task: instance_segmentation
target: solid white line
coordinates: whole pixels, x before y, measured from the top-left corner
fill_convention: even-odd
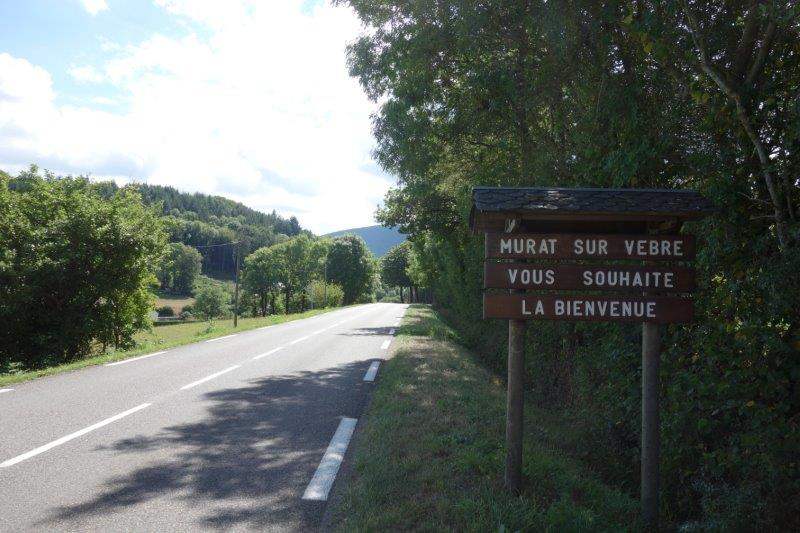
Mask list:
[[[110,363],[107,363],[103,366],[115,366],[124,364],[136,361],[165,353],[167,351],[160,351],[149,354],[119,361]]]
[[[145,403],[140,405],[73,433],[6,461],[0,464],[0,468],[8,467],[42,453],[76,438],[114,422],[143,409],[151,405],[150,403]]]
[[[5,389],[0,389],[0,394],[10,392],[11,392],[15,389],[9,388],[3,388]]]
[[[252,358],[252,360],[257,360],[264,357],[268,356],[284,348],[281,346],[264,353],[263,353]]]
[[[225,339],[233,337],[237,335],[238,334],[232,334],[208,340],[204,341],[206,342],[214,342]]]
[[[389,335],[394,335],[395,333],[395,329],[393,328],[392,327],[389,331]]]
[[[242,365],[235,365],[226,369],[203,378],[194,382],[188,384],[180,388],[180,390],[186,390],[206,382],[226,373],[234,370],[240,367]]]
[[[313,477],[302,496],[303,500],[326,501],[330,490],[343,460],[349,442],[356,426],[357,420],[353,418],[342,418],[340,423]]]
[[[302,337],[293,341],[288,344],[292,345],[301,342],[310,338],[311,336],[312,335],[308,335],[303,337]]]
[[[381,349],[385,350],[386,348],[387,350],[391,342],[391,339],[388,340],[384,341],[382,345],[381,344]]]
[[[373,382],[375,378],[381,362],[378,361],[374,361],[370,366],[363,378],[363,381]]]

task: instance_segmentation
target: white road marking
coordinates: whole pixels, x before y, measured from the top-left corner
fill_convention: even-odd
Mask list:
[[[8,467],[47,451],[55,447],[107,425],[145,408],[151,405],[150,403],[144,403],[140,405],[73,433],[56,440],[8,460],[0,464],[0,468]]]
[[[387,339],[389,340],[384,341],[382,345],[381,344],[381,349],[385,350],[386,348],[387,350],[391,342],[391,339]]]
[[[388,334],[390,335],[394,335],[396,330],[393,328],[390,329]]]
[[[208,340],[204,341],[206,342],[214,342],[225,339],[233,337],[237,335],[238,334],[232,334]]]
[[[375,378],[380,365],[380,361],[374,361],[370,366],[363,378],[363,381],[373,382]]]
[[[308,335],[303,337],[302,337],[295,340],[289,343],[291,345],[301,342],[310,338],[311,336],[312,335]]]
[[[258,355],[252,358],[252,360],[257,360],[264,357],[268,356],[284,348],[283,346],[280,346],[269,351]]]
[[[326,501],[331,488],[342,462],[348,445],[357,423],[357,419],[344,417],[341,421],[314,475],[302,496],[303,500]]]
[[[180,390],[186,390],[206,382],[224,374],[234,370],[240,367],[242,365],[235,365],[226,369],[203,378],[194,382],[188,384],[180,388]]]
[[[107,363],[103,366],[115,366],[124,364],[136,361],[165,353],[167,351],[159,351],[153,353],[140,356],[111,363]]]
[[[15,389],[9,388],[3,388],[5,389],[0,389],[0,394],[5,393],[11,392]]]

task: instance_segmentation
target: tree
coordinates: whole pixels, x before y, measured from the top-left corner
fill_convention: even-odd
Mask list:
[[[344,305],[352,304],[368,294],[371,288],[374,269],[374,259],[362,238],[354,235],[346,235],[334,239],[330,245],[327,257],[327,271],[328,279],[341,286],[344,292]]]
[[[401,302],[403,301],[403,287],[411,287],[412,283],[407,273],[409,265],[410,244],[406,241],[390,249],[381,261],[381,280],[385,285],[399,287]],[[411,299],[411,293],[408,298]]]
[[[196,285],[195,290],[195,297],[194,312],[208,321],[212,323],[214,318],[224,315],[226,303],[229,299],[230,295],[221,284],[212,280],[204,280]]]
[[[260,314],[266,316],[269,308],[269,313],[275,313],[277,296],[281,289],[282,281],[286,279],[286,264],[285,259],[281,253],[281,248],[273,246],[260,248],[245,258],[242,278],[244,291],[248,294],[256,297]]]
[[[0,369],[14,361],[28,368],[75,359],[87,355],[95,344],[123,347],[131,345],[134,332],[150,326],[149,312],[152,308],[151,286],[156,282],[153,272],[164,247],[165,237],[156,213],[142,205],[138,193],[131,188],[120,189],[107,199],[102,197],[95,186],[85,178],[58,178],[48,172],[43,176],[33,167],[16,178],[0,177]]]
[[[312,282],[308,288],[308,296],[311,303],[314,308],[318,308],[337,307],[342,305],[344,298],[344,293],[341,287],[334,283],[325,283],[322,281],[318,280]]]
[[[158,272],[158,276],[162,289],[180,294],[190,294],[201,269],[202,255],[194,248],[181,243],[168,243]]]

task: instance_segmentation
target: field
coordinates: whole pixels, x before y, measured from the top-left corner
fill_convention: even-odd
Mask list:
[[[158,297],[154,306],[157,308],[168,306],[172,308],[177,317],[187,305],[194,305],[195,299],[191,297]]]

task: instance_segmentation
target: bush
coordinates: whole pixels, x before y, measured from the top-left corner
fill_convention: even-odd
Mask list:
[[[192,313],[184,309],[179,315],[179,319],[186,321],[191,320],[193,317]]]
[[[230,296],[228,292],[222,284],[209,278],[204,278],[195,286],[195,300],[194,309],[197,315],[209,321],[213,321],[214,318],[224,316],[228,310],[227,308],[230,301]]]
[[[165,306],[158,307],[156,310],[158,314],[159,317],[174,317],[175,313],[173,308],[167,305],[163,305]]]
[[[323,281],[314,281],[309,286],[307,290],[308,294],[308,298],[313,308],[334,307],[338,307],[342,305],[344,297],[343,289],[338,284],[330,283],[325,284]]]

